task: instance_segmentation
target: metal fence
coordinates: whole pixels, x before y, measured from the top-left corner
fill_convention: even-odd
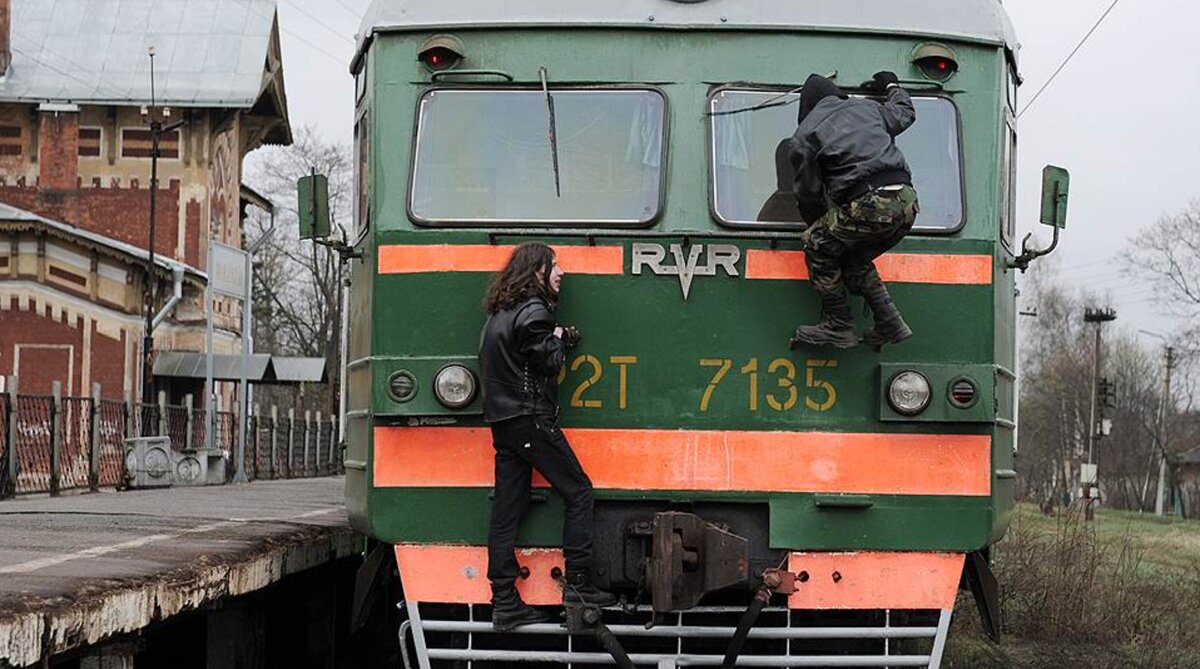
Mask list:
[[[175,452],[206,451],[206,410],[194,406],[189,396],[183,406],[168,405],[163,394],[157,404],[143,404],[125,400],[102,399],[100,386],[94,386],[91,397],[62,397],[58,383],[50,396],[16,394],[16,379],[5,393],[0,393],[0,499],[27,493],[49,493],[54,496],[65,490],[122,486],[126,480],[124,442],[129,436],[168,436]],[[245,464],[248,479],[294,478],[335,475],[344,472],[336,419],[309,411],[281,410],[272,406],[261,412],[256,406],[248,418]],[[213,417],[213,450],[229,454],[229,478],[236,472],[240,426],[237,412],[217,412]]]

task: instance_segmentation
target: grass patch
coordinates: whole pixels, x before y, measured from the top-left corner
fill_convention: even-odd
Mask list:
[[[1200,523],[1108,510],[1097,511],[1095,523],[1083,523],[1078,509],[1069,509],[1053,516],[1044,516],[1033,505],[1021,505],[1006,537],[995,549],[995,572],[1000,583],[1004,640],[998,647],[986,640],[980,629],[973,599],[967,592],[960,595],[944,667],[1057,667],[1079,665],[1094,669],[1125,667],[1200,667],[1200,618],[1194,610],[1200,605]]]

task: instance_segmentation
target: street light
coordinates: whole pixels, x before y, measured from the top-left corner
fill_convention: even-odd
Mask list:
[[[143,119],[149,123],[151,138],[151,169],[150,192],[148,258],[146,269],[144,308],[146,321],[143,345],[143,362],[142,395],[144,404],[152,404],[154,400],[152,387],[153,371],[153,350],[154,308],[157,302],[157,282],[154,277],[158,180],[158,160],[161,156],[160,140],[163,134],[176,130],[184,125],[183,120],[164,125],[164,120],[170,118],[171,112],[169,107],[157,108],[154,64],[155,50],[152,45],[149,49],[150,67],[151,96],[150,107],[142,107]]]

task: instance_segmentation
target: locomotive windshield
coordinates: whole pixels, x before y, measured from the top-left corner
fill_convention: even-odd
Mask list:
[[[415,220],[430,224],[561,224],[638,225],[653,221],[660,208],[665,140],[665,98],[651,89],[552,90],[557,146],[550,141],[550,106],[542,90],[458,89],[432,89],[420,100],[411,196],[411,214]],[[561,195],[556,193],[555,149],[557,153]]]
[[[774,226],[799,224],[799,215],[791,195],[791,169],[786,152],[786,142],[796,130],[796,101],[800,95],[776,91],[723,89],[711,97],[712,127],[712,170],[714,207],[717,217],[724,223],[735,226]],[[934,97],[914,98],[918,121],[896,140],[911,168],[922,208],[914,229],[926,231],[953,231],[962,224],[964,213],[958,122],[956,108],[948,99]],[[727,112],[755,108],[762,108],[732,114]]]

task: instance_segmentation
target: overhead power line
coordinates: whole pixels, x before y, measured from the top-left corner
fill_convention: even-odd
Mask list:
[[[360,10],[356,10],[350,7],[342,0],[335,0],[335,2],[356,18],[361,20],[362,16],[362,12]]]
[[[1050,77],[1017,115],[1018,120],[1029,109],[1056,78],[1059,74],[1088,40],[1095,32],[1120,1],[1121,0],[1114,0],[1082,39],[1053,73]]]
[[[310,12],[301,7],[294,1],[288,3],[293,9],[309,19],[321,28],[331,34],[347,42],[352,42],[352,40],[344,34],[330,27],[321,19]]]
[[[311,48],[315,51],[329,58],[343,67],[349,67],[348,61],[332,53],[308,39],[286,27],[281,22],[280,27],[281,32],[290,36]],[[262,18],[271,18],[255,11],[252,4],[250,11]]]

